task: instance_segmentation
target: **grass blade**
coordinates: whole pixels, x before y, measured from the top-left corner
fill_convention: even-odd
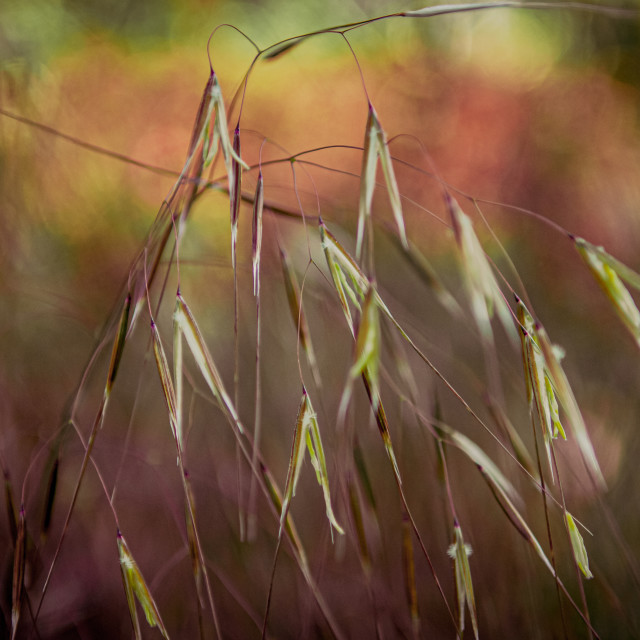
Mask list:
[[[530,475],[533,478],[539,481],[539,474],[529,453],[524,443],[516,429],[503,410],[492,398],[486,398],[487,407],[495,422],[502,432],[506,433],[517,460]]]
[[[316,477],[323,491],[325,503],[326,514],[330,524],[337,532],[343,535],[344,531],[335,518],[331,502],[328,476],[324,451],[321,440],[316,414],[311,404],[307,391],[303,387],[303,393],[297,417],[282,507],[280,525],[281,530],[287,515],[291,500],[295,493],[304,457],[304,445],[306,444],[312,464],[316,472]]]
[[[374,289],[371,284],[365,295],[360,322],[356,339],[355,361],[350,370],[350,377],[355,378],[365,371],[368,373],[374,398],[374,408],[377,408],[379,397],[378,387],[380,347],[380,324],[376,305],[374,301]]]
[[[183,356],[183,349],[182,332],[179,324],[174,317],[173,322],[173,358],[175,389],[175,401],[176,411],[175,434],[180,451],[184,451],[183,414],[183,387],[183,365],[184,361]]]
[[[320,230],[326,257],[333,276],[335,271],[344,292],[359,310],[370,285],[370,280],[364,273],[357,263],[343,247],[322,221],[320,221]],[[381,302],[376,293],[376,299]]]
[[[136,637],[140,637],[140,632],[135,605],[134,594],[139,602],[145,614],[146,620],[150,627],[157,627],[163,636],[168,639],[169,637],[156,604],[122,534],[118,530],[117,539],[121,569],[132,620],[136,633]]]
[[[454,542],[449,548],[448,553],[454,562],[454,568],[458,607],[459,619],[458,621],[460,636],[464,630],[465,620],[465,609],[468,606],[474,632],[475,639],[479,639],[475,599],[468,559],[472,552],[470,545],[465,544],[461,528],[456,520],[454,523]]]
[[[499,505],[507,517],[516,529],[531,546],[551,573],[555,579],[556,573],[551,563],[547,557],[539,542],[518,510],[499,484],[496,483],[492,477],[482,466],[478,466],[480,471],[492,492]]]
[[[209,167],[213,161],[217,153],[219,146],[219,135],[217,127],[215,127],[215,120],[212,124],[212,115],[215,119],[214,112],[214,105],[212,101],[209,101],[207,117],[205,124],[202,131],[202,154],[203,168]]]
[[[368,509],[375,517],[376,507],[375,493],[373,487],[366,465],[362,449],[356,436],[353,446],[353,456],[359,485],[363,490]],[[378,526],[377,521],[375,526]]]
[[[179,291],[174,316],[197,364],[206,382],[215,398],[231,423],[242,434],[244,430],[234,405],[225,388],[221,378],[192,313]]]
[[[234,373],[233,377],[234,395],[234,407],[239,404],[239,384],[240,380],[239,363],[239,309],[237,255],[237,232],[240,204],[242,197],[241,189],[242,175],[242,169],[236,158],[239,158],[240,150],[240,136],[239,125],[234,129],[233,146],[234,155],[231,159],[231,171],[228,176],[229,184],[230,215],[231,229],[231,250],[233,277],[234,305]],[[242,476],[238,473],[238,482],[237,486],[238,496],[238,510],[240,534],[240,539],[244,541],[246,537],[247,515],[244,509],[242,496],[244,492],[242,481]],[[240,451],[237,445],[236,454],[238,465],[240,464]]]
[[[587,579],[594,577],[589,568],[588,556],[587,553],[582,536],[579,531],[573,518],[570,513],[566,512],[566,519],[568,528],[574,557],[578,566]]]
[[[585,11],[590,11],[606,13],[611,13],[611,15],[628,15],[624,9],[609,8],[604,5],[599,5],[576,2],[523,2],[520,0],[501,0],[494,2],[468,3],[454,4],[444,4],[427,7],[417,10],[402,12],[394,15],[405,17],[426,18],[439,15],[495,8],[551,9],[555,8],[572,9],[579,9]]]
[[[289,39],[281,43],[273,46],[268,49],[266,53],[263,54],[263,59],[268,60],[272,60],[288,51],[300,43],[304,41],[305,37],[301,37],[297,38]]]
[[[259,465],[260,474],[270,499],[277,512],[281,514],[283,510],[284,499],[273,477],[267,468],[261,461]],[[296,527],[291,516],[288,514],[285,521],[284,528],[299,558],[303,574],[308,576],[308,565],[305,551]]]
[[[636,343],[640,348],[640,312],[629,292],[622,282],[619,276],[623,277],[633,286],[640,289],[640,276],[624,265],[607,254],[603,248],[595,246],[580,238],[574,238],[576,248],[612,304],[617,314],[633,337]]]
[[[401,492],[402,482],[400,471],[392,444],[388,423],[383,405],[380,400],[377,406],[377,410],[374,412],[378,428],[388,457],[392,465],[395,478]],[[367,373],[363,372],[362,379],[371,405],[373,408],[373,396],[369,379]]]
[[[500,7],[522,7],[527,5],[520,2],[507,1],[503,2],[470,3],[462,4],[444,4],[422,8],[422,9],[403,12],[400,14],[404,17],[413,17],[417,18],[430,17],[443,14]]]
[[[402,246],[407,251],[408,246],[399,190],[393,167],[386,136],[373,106],[369,102],[369,111],[366,124],[361,175],[359,207],[356,249],[356,258],[360,262],[362,258],[362,251],[365,232],[367,236],[368,250],[371,256],[373,248],[373,230],[371,224],[372,202],[376,181],[377,164],[379,159],[383,173],[393,213],[399,233]]]
[[[464,213],[455,199],[446,193],[446,201],[459,251],[460,261],[468,296],[470,300],[471,310],[482,337],[487,342],[493,342],[493,333],[491,327],[491,319],[496,312],[509,338],[516,344],[517,337],[510,309],[503,296],[495,276],[479,241],[473,229],[473,224],[470,218]]]
[[[640,290],[640,275],[606,252],[603,247],[590,244],[586,240],[579,238],[574,238],[577,247],[581,247],[582,250],[596,255],[600,261],[606,264],[619,276],[635,289]]]
[[[280,523],[280,534],[287,516],[291,501],[295,493],[304,457],[305,433],[306,426],[305,419],[308,408],[306,392],[303,389],[303,395],[299,408],[294,431],[294,435],[289,463],[282,504]]]
[[[453,315],[458,317],[462,317],[462,310],[454,297],[445,287],[432,265],[418,248],[408,239],[408,248],[402,253],[416,274],[433,292],[443,307]],[[390,233],[389,236],[396,245],[402,247],[400,241],[396,235]]]
[[[12,542],[15,546],[18,534],[18,522],[17,522],[15,505],[12,488],[8,472],[4,471],[5,497],[5,504],[7,512],[7,518]]]
[[[257,469],[258,455],[261,440],[262,408],[262,379],[261,356],[261,340],[262,328],[260,290],[260,266],[262,249],[264,190],[263,176],[260,169],[253,204],[252,227],[252,249],[253,289],[256,305],[255,375],[255,389],[253,443],[253,451],[251,465],[253,469]],[[259,478],[258,474],[252,474],[250,483],[247,514],[247,537],[250,542],[255,539],[257,526],[256,499],[256,483]]]
[[[396,332],[393,332],[387,323],[381,323],[382,335],[382,340],[387,346],[396,370],[395,376],[400,386],[400,399],[404,401],[407,398],[415,405],[420,394],[415,376],[405,350],[405,346]]]
[[[41,535],[44,539],[48,533],[51,522],[56,493],[58,479],[59,465],[59,457],[56,456],[51,467],[48,477],[42,521],[41,531]]]
[[[125,343],[127,334],[132,297],[129,292],[125,298],[123,309],[121,314],[117,336],[113,346],[107,380],[105,393],[110,394],[118,369]]]
[[[353,524],[355,529],[359,555],[361,565],[366,576],[370,577],[372,563],[370,551],[364,524],[364,519],[357,488],[353,478],[349,477],[347,480],[347,487]]]
[[[372,105],[369,105],[369,111],[366,123],[361,175],[358,222],[356,246],[356,256],[359,262],[362,256],[362,250],[365,232],[367,233],[368,243],[372,243],[371,214],[371,209],[376,180],[377,158],[377,135],[375,129],[377,120]],[[369,252],[373,247],[369,246]]]
[[[218,147],[218,136],[217,132],[212,124],[212,117],[214,113],[215,105],[212,99],[212,84],[217,80],[215,74],[211,73],[208,79],[203,93],[194,125],[187,158],[182,174],[186,173],[197,149],[200,143],[202,143],[202,156],[203,166],[209,166],[216,154]]]
[[[400,327],[373,285],[355,261],[326,227],[325,223],[320,219],[320,232],[326,260],[348,322],[352,335],[356,335],[353,319],[348,305],[347,296],[357,309],[361,309],[368,290],[372,288],[372,295],[376,305],[399,329]],[[407,335],[403,333],[403,338],[408,339]]]
[[[231,252],[232,258],[232,266],[235,271],[236,265],[237,239],[237,232],[239,212],[241,199],[242,169],[241,165],[238,159],[240,158],[240,136],[239,127],[235,128],[233,140],[233,147],[234,155],[231,160],[231,171],[229,175],[230,220],[231,222],[231,232],[232,248]]]
[[[215,125],[217,133],[219,137],[219,142],[222,149],[228,176],[231,176],[233,172],[231,161],[233,158],[244,170],[250,170],[250,167],[242,159],[233,147],[229,137],[228,126],[225,107],[221,89],[216,74],[212,70],[211,75],[211,81],[209,89],[210,94],[210,98],[215,109]]]
[[[595,454],[586,426],[575,397],[560,363],[558,356],[549,339],[544,328],[540,323],[535,323],[536,336],[544,357],[549,379],[554,391],[564,410],[585,462],[602,489],[606,489],[606,483]]]
[[[315,469],[318,482],[322,488],[325,505],[326,514],[330,524],[339,534],[344,534],[344,531],[337,521],[334,514],[331,501],[328,475],[324,450],[317,420],[317,415],[313,409],[310,399],[305,392],[308,408],[308,415],[309,425],[307,429],[307,444],[312,464]]]
[[[377,306],[374,297],[375,289],[371,284],[365,295],[356,341],[355,352],[355,361],[350,370],[349,374],[353,381],[361,374],[366,372],[369,381],[373,403],[373,410],[376,411],[380,402],[379,381],[379,371],[381,344],[380,325]]]
[[[24,583],[26,559],[26,525],[24,507],[21,507],[17,526],[17,533],[15,541],[14,550],[12,582],[11,632],[11,640],[14,640],[17,632],[21,609],[22,599],[24,592]]]
[[[338,415],[338,424],[343,424],[351,399],[354,381],[362,375],[367,375],[373,411],[376,412],[380,403],[379,378],[380,344],[380,326],[377,306],[374,300],[374,287],[370,285],[365,295],[355,345],[354,361],[348,374],[348,379],[341,398]]]
[[[122,559],[121,562],[121,570],[123,577],[123,581],[127,602],[134,631],[134,636],[136,640],[142,640],[142,636],[138,616],[133,588],[129,580],[125,578],[124,570],[122,568]]]
[[[530,410],[536,408],[552,480],[555,480],[554,467],[551,448],[551,441],[561,433],[566,441],[566,436],[558,416],[558,407],[552,385],[550,381],[544,357],[536,334],[535,321],[520,299],[517,299],[517,316],[521,326],[521,342],[528,402]]]
[[[351,259],[333,235],[327,228],[321,218],[319,225],[320,230],[321,242],[331,277],[339,297],[343,311],[352,334],[355,335],[355,331],[353,319],[347,297],[359,308],[360,304],[357,295],[349,284],[339,263],[338,256],[345,256],[350,261]]]
[[[163,345],[158,331],[154,321],[152,319],[151,327],[153,346],[155,359],[161,382],[163,392],[169,415],[170,425],[174,438],[179,447],[178,430],[178,419],[176,395]]]
[[[403,511],[402,528],[402,555],[406,595],[411,615],[413,634],[415,638],[419,638],[420,628],[420,619],[419,614],[414,560],[413,545],[411,537],[412,533],[411,526],[408,515]]]
[[[385,133],[378,119],[376,112],[371,107],[375,124],[375,130],[377,145],[377,150],[381,166],[387,187],[388,194],[396,224],[398,228],[401,243],[404,249],[408,251],[408,244],[398,185],[396,179]]]
[[[254,197],[253,209],[252,238],[252,256],[253,274],[254,296],[258,297],[260,290],[260,266],[262,246],[262,222],[264,202],[264,186],[262,172],[260,171],[258,176],[258,180]]]
[[[516,502],[522,501],[513,485],[500,470],[490,457],[474,442],[462,433],[445,424],[440,424],[434,427],[443,440],[448,443],[455,446],[460,450],[479,467],[483,470],[483,473],[487,475],[495,485],[499,486],[502,492]]]
[[[552,436],[556,439],[559,435],[564,440],[566,440],[566,434],[559,418],[558,406],[552,384],[548,376],[545,376],[545,388],[549,406],[550,417],[552,425]]]
[[[185,506],[185,519],[189,552],[191,558],[193,575],[200,607],[204,607],[205,599],[203,589],[203,581],[206,574],[202,564],[198,547],[198,543],[195,522],[192,514],[195,514],[195,501],[191,485],[188,478],[185,473],[185,478],[184,487],[186,495]]]

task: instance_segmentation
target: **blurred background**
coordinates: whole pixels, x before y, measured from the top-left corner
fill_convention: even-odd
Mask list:
[[[603,495],[593,491],[572,442],[556,445],[567,507],[594,535],[583,533],[595,579],[582,583],[593,627],[602,638],[640,637],[640,479],[637,472],[640,363],[636,347],[565,235],[528,210],[599,246],[640,271],[640,21],[590,12],[493,10],[417,19],[389,18],[348,33],[349,45],[336,32],[320,35],[252,68],[241,113],[242,155],[253,167],[263,158],[266,198],[294,216],[265,213],[262,304],[263,456],[282,488],[301,390],[294,325],[287,304],[277,247],[284,246],[304,287],[304,300],[322,381],[319,389],[304,362],[302,368],[324,436],[336,515],[348,532],[332,546],[320,490],[307,460],[292,509],[316,579],[344,637],[454,637],[455,631],[414,538],[419,630],[412,623],[403,574],[403,509],[362,389],[356,389],[352,418],[375,499],[361,489],[373,568],[364,569],[346,489],[335,417],[351,361],[352,342],[327,275],[316,229],[317,213],[353,254],[368,94],[390,140],[410,238],[466,313],[454,317],[397,248],[384,186],[374,196],[377,280],[395,315],[479,415],[505,441],[487,405],[484,355],[465,300],[452,233],[433,168],[456,191],[491,259],[516,291],[527,294],[552,339],[566,350],[564,365],[586,419],[609,489]],[[292,36],[422,6],[422,2],[377,2],[361,0],[218,2],[207,0],[5,0],[0,8],[0,449],[7,507],[0,530],[3,637],[11,625],[14,517],[22,503],[27,523],[26,590],[17,637],[78,638],[133,636],[117,556],[116,526],[106,493],[112,494],[118,522],[150,586],[171,637],[214,637],[209,613],[201,611],[192,577],[175,452],[144,318],[128,341],[109,411],[93,452],[107,491],[90,465],[34,632],[33,615],[62,530],[82,459],[83,443],[67,422],[71,410],[86,438],[102,396],[110,348],[99,352],[78,396],[79,384],[160,206],[181,171],[209,68],[207,41],[218,24],[235,25],[217,29],[208,49],[228,107],[259,49]],[[231,432],[190,362],[188,455],[203,542],[224,638],[260,637],[278,525],[263,500],[256,541],[240,541],[237,495],[247,491],[250,474],[238,458]],[[560,605],[554,580],[500,510],[470,461],[451,448],[447,459],[458,516],[474,552],[470,560],[482,637],[588,637],[585,624],[563,596]],[[451,424],[484,447],[523,493],[523,515],[548,551],[543,503],[524,475],[420,362],[385,334],[383,395],[409,503],[452,608],[456,596],[448,550],[454,531],[433,438],[412,410],[394,361],[398,357],[412,369],[420,413]],[[234,373],[234,306],[227,196],[213,189],[197,201],[181,249],[181,284],[230,390]],[[268,634],[280,638],[332,636],[288,549],[282,547],[276,573]],[[252,291],[250,205],[242,205],[239,240],[239,412],[245,424],[253,426],[256,322]],[[534,456],[520,354],[496,327],[504,411]],[[580,608],[584,609],[559,510],[549,510],[560,576]],[[167,296],[157,315],[168,346],[176,273],[168,268]],[[43,522],[49,488],[56,477],[51,522]],[[254,194],[256,169],[244,174],[243,193]],[[239,98],[229,110],[230,128],[238,121]],[[143,637],[158,637],[141,614]],[[212,175],[227,184],[222,161]],[[294,163],[273,161],[309,151]],[[306,269],[310,253],[321,269]]]

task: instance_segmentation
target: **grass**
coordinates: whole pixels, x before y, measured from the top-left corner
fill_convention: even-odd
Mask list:
[[[432,21],[459,19],[461,13],[521,12],[519,2],[428,7],[327,28],[262,47],[243,35],[255,51],[233,93],[230,80],[218,70],[220,27],[208,42],[210,73],[200,99],[182,170],[160,170],[174,182],[127,269],[106,274],[114,305],[94,346],[80,339],[89,359],[81,371],[72,352],[57,355],[61,382],[45,377],[29,397],[60,410],[61,419],[20,433],[18,380],[32,380],[66,344],[46,343],[26,324],[23,352],[6,351],[8,425],[2,447],[7,523],[3,631],[7,637],[436,637],[509,637],[526,631],[532,637],[639,637],[637,523],[626,515],[637,498],[635,412],[640,315],[630,289],[639,288],[640,275],[598,244],[587,222],[535,210],[525,196],[513,204],[472,196],[447,178],[448,148],[397,125],[426,100],[420,93],[398,113],[370,58],[358,55],[358,43],[381,24],[408,21],[419,31]],[[338,39],[345,51],[360,110],[353,138],[336,145],[324,132],[349,114],[310,112],[314,145],[291,151],[261,127],[252,87],[291,59],[298,65],[320,65],[303,54],[316,41]],[[636,11],[571,3],[532,3],[528,8],[550,13],[591,14],[608,23],[639,18]],[[84,151],[105,153],[141,173],[159,168],[79,140],[2,108],[4,120],[63,137]],[[3,288],[8,336],[21,322],[19,269],[7,269],[16,279]],[[295,89],[290,100],[276,96],[285,121],[303,90]],[[333,89],[307,76],[310,94],[322,98]],[[47,390],[61,388],[72,393],[65,406]],[[392,86],[412,76],[416,69],[400,67]],[[538,263],[551,256],[560,267],[546,271]],[[568,340],[557,346],[555,329]],[[10,225],[7,237],[22,238]]]

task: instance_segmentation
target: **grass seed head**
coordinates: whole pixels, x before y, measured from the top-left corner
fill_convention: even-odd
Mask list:
[[[121,569],[132,620],[137,637],[141,637],[140,633],[134,596],[140,604],[150,627],[157,627],[163,636],[168,640],[169,636],[162,620],[157,606],[151,594],[139,568],[122,534],[118,530],[117,537],[117,543],[119,552]]]
[[[576,562],[580,570],[587,579],[594,577],[589,568],[589,563],[586,549],[583,538],[578,529],[574,519],[570,513],[566,512],[566,517],[573,554]]]
[[[601,247],[597,247],[580,238],[575,238],[575,244],[576,248],[597,281],[609,299],[615,311],[635,340],[636,344],[640,347],[640,312],[628,290],[622,282],[621,277],[626,278],[632,286],[640,288],[640,276],[607,254]]]

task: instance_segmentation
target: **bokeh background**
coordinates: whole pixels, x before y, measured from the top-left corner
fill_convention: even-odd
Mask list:
[[[390,18],[349,33],[352,53],[338,34],[316,36],[272,61],[259,62],[250,76],[242,113],[243,156],[251,163],[324,147],[347,145],[307,154],[293,168],[286,162],[264,168],[267,200],[311,219],[265,216],[263,308],[263,456],[283,486],[300,392],[295,329],[288,311],[277,246],[285,246],[302,281],[309,251],[323,265],[313,218],[318,212],[351,252],[355,240],[362,147],[367,108],[363,82],[390,139],[410,237],[463,308],[468,310],[457,266],[455,244],[432,167],[452,187],[473,197],[510,256],[538,316],[566,354],[564,361],[610,488],[602,495],[592,490],[572,443],[557,445],[567,507],[594,535],[584,534],[595,579],[583,583],[593,626],[602,638],[640,637],[639,353],[564,234],[524,210],[534,211],[640,270],[640,21],[577,11],[514,11],[498,9],[419,20]],[[28,532],[26,586],[18,637],[62,638],[129,637],[132,629],[120,575],[114,518],[95,470],[89,467],[35,631],[32,616],[60,535],[81,462],[84,446],[65,422],[73,405],[79,429],[88,434],[103,391],[109,349],[100,353],[78,397],[78,384],[161,204],[182,168],[198,106],[209,72],[206,41],[217,24],[233,24],[262,48],[291,36],[423,5],[414,3],[352,1],[284,2],[5,0],[0,9],[0,454],[7,492],[0,531],[3,636],[10,626],[13,562],[11,514],[24,505]],[[376,499],[367,514],[374,568],[363,571],[346,495],[335,418],[351,357],[350,337],[326,276],[312,267],[305,281],[304,298],[323,384],[319,390],[303,367],[323,431],[338,518],[348,530],[332,546],[321,495],[308,460],[292,510],[318,583],[345,637],[411,637],[413,632],[402,573],[402,510],[387,460],[360,389],[352,413]],[[128,343],[111,404],[94,453],[124,533],[158,603],[171,637],[214,637],[208,612],[200,613],[191,572],[175,453],[144,319]],[[249,474],[238,460],[232,434],[191,366],[189,385],[189,461],[209,569],[224,638],[259,637],[278,528],[266,504],[259,504],[259,533],[253,543],[241,542],[238,526],[238,483],[246,490]],[[553,579],[503,515],[471,463],[454,450],[447,457],[456,507],[468,541],[482,637],[587,637],[585,625],[563,597],[560,607]],[[482,349],[470,316],[452,317],[388,238],[389,212],[383,187],[375,197],[377,276],[395,314],[470,404],[502,438],[483,400],[487,387]],[[227,196],[213,190],[195,205],[181,252],[181,284],[229,386],[233,387],[233,282]],[[447,548],[452,540],[452,524],[432,437],[399,396],[392,350],[385,348],[384,395],[409,503],[452,607],[455,591]],[[525,478],[418,360],[408,355],[424,415],[441,417],[485,447],[524,494],[526,518],[548,550],[542,501]],[[278,638],[331,636],[290,554],[283,546],[276,573],[269,633]],[[251,289],[250,207],[241,211],[239,246],[240,365],[239,410],[245,424],[253,425],[256,315]],[[519,352],[496,330],[505,412],[534,452]],[[209,48],[228,105],[256,52],[238,31],[222,27]],[[455,633],[423,556],[414,549],[421,637],[453,637]],[[582,602],[559,512],[550,510],[560,576],[577,602]],[[490,256],[518,292],[523,286],[469,200],[460,198]],[[51,524],[41,524],[54,451],[60,456]],[[169,345],[174,271],[158,321]],[[245,174],[244,191],[253,193],[256,171]],[[143,623],[143,637],[160,637]],[[220,162],[214,177],[224,179]]]

